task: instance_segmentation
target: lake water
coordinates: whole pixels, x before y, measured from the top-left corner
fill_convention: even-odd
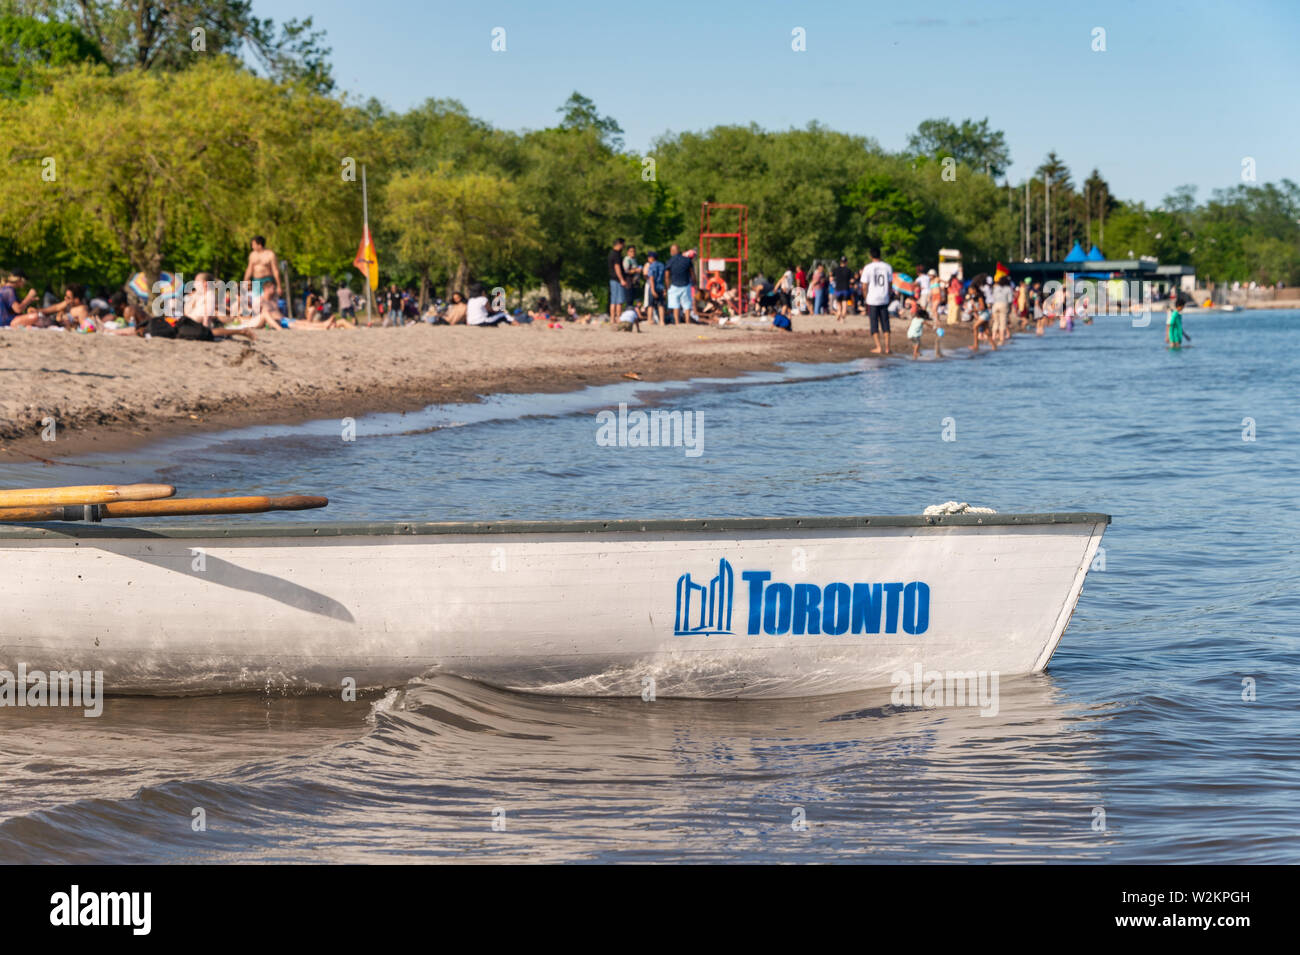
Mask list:
[[[909,514],[950,498],[1013,512],[1081,510],[1113,514],[1104,552],[1047,674],[1003,681],[996,716],[965,708],[898,709],[881,693],[779,702],[555,699],[521,697],[447,677],[423,681],[356,704],[318,698],[111,699],[97,721],[75,712],[0,709],[0,861],[279,861],[530,860],[1300,862],[1300,642],[1297,379],[1300,312],[1189,316],[1192,348],[1167,352],[1159,317],[1143,329],[1116,318],[1039,338],[1022,335],[998,354],[812,367],[719,382],[613,386],[570,395],[522,396],[359,420],[351,442],[338,421],[197,438],[58,466],[0,465],[0,481],[14,486],[164,479],[187,495],[252,492],[328,493],[330,519],[521,519],[826,514]],[[703,453],[599,446],[595,413],[625,401],[699,413]],[[269,516],[273,520],[320,520],[318,512]]]

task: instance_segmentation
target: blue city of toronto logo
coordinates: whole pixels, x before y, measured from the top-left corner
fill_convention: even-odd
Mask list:
[[[747,634],[892,634],[900,631],[915,635],[927,632],[929,620],[930,588],[925,582],[833,583],[822,585],[803,582],[792,584],[772,580],[772,571],[747,570],[742,573],[747,604],[745,619]],[[706,583],[696,583],[689,572],[678,577],[676,588],[675,636],[704,636],[736,633],[732,628],[734,595],[734,570],[725,558],[719,560],[717,573]]]
[[[677,593],[675,635],[688,635],[730,634],[733,604],[733,571],[729,561],[720,558],[718,572],[708,583],[707,587],[693,582],[690,573],[683,574],[677,581]]]

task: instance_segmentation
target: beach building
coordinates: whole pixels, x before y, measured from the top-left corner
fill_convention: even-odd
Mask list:
[[[1067,276],[1087,280],[1150,283],[1153,297],[1162,298],[1174,287],[1193,295],[1196,283],[1195,268],[1189,265],[1161,264],[1155,257],[1145,256],[1135,258],[1113,259],[1106,257],[1095,244],[1085,253],[1077,241],[1067,256],[1061,261],[1028,261],[1009,264],[1008,269],[1013,280],[1020,281],[1026,278],[1037,281],[1064,281]]]

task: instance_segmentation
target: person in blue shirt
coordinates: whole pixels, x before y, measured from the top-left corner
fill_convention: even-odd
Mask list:
[[[0,327],[9,326],[16,316],[26,311],[27,307],[37,298],[37,292],[31,288],[21,302],[17,297],[17,293],[27,279],[20,270],[13,270],[0,285]]]
[[[682,324],[689,323],[692,306],[692,288],[695,276],[693,257],[681,253],[678,246],[674,243],[670,250],[672,254],[667,264],[669,283],[667,307],[672,311],[676,322]]]
[[[664,263],[660,261],[656,252],[650,251],[647,256],[647,264],[645,268],[646,283],[644,304],[647,311],[653,319],[655,324],[664,324],[665,318],[666,289],[665,278],[667,269]]]

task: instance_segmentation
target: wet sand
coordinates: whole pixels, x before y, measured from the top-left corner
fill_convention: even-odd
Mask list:
[[[437,403],[470,401],[487,394],[567,391],[636,376],[646,381],[730,376],[789,362],[838,362],[871,356],[873,345],[864,315],[846,320],[797,317],[793,334],[746,326],[644,326],[641,334],[618,332],[605,325],[566,324],[559,330],[537,325],[491,328],[413,326],[316,332],[261,331],[251,346],[235,341],[208,343],[22,329],[0,329],[0,367],[6,384],[0,397],[0,456],[14,460],[42,459],[123,448],[182,433],[419,409]],[[943,346],[948,353],[971,344],[968,326],[947,326]],[[895,361],[911,358],[903,321],[895,320],[891,344]],[[927,331],[922,345],[932,355],[935,336]],[[54,441],[43,440],[50,419],[54,419]]]

